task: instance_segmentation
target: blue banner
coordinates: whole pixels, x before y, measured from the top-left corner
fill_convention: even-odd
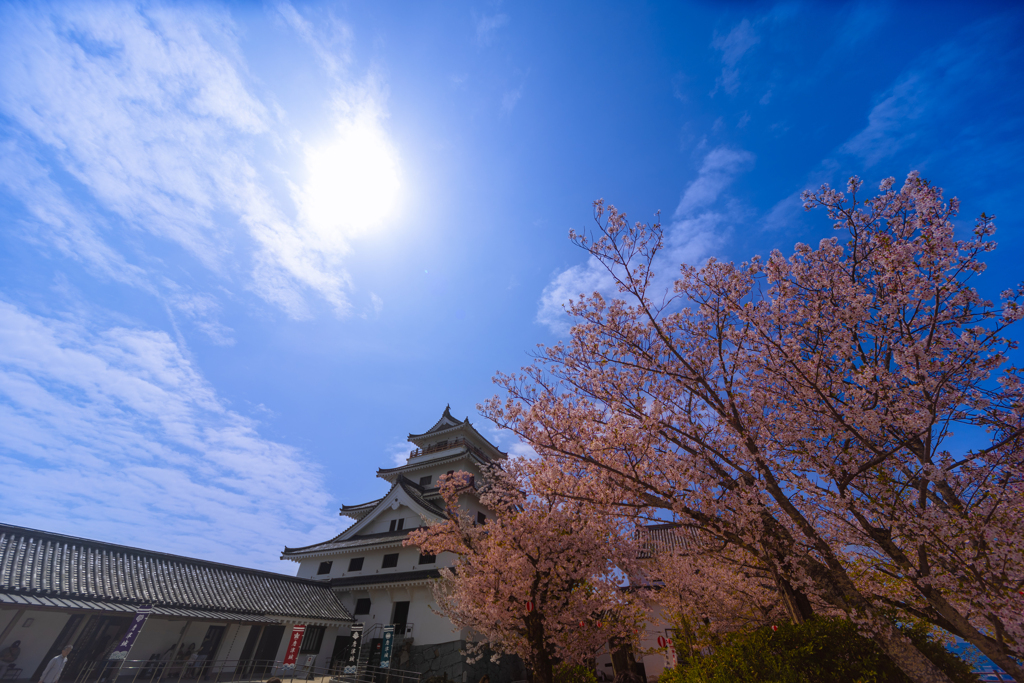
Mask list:
[[[386,625],[383,630],[382,647],[379,668],[390,668],[392,654],[395,634],[395,625]]]
[[[109,660],[126,660],[136,639],[148,617],[152,611],[152,606],[146,605],[137,609],[131,625],[120,642],[111,654]]]

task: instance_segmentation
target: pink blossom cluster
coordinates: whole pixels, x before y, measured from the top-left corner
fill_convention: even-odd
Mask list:
[[[635,559],[636,548],[623,521],[584,508],[584,503],[572,498],[574,490],[562,488],[561,495],[553,495],[544,471],[532,475],[529,461],[514,460],[487,468],[478,501],[493,513],[480,525],[471,511],[477,492],[462,472],[438,480],[450,519],[413,532],[405,543],[431,553],[451,552],[458,556],[452,569],[444,569],[434,591],[439,610],[461,628],[470,630],[471,638],[496,654],[516,654],[529,664],[536,681],[550,683],[556,661],[580,663],[593,656],[612,638],[637,639],[643,616],[642,608],[621,590],[622,569]]]
[[[925,621],[975,645],[1018,681],[1024,682],[1024,403],[1021,372],[1007,361],[1016,344],[1006,329],[1022,317],[1023,285],[1005,290],[1001,306],[983,298],[972,285],[986,271],[982,256],[995,248],[993,217],[982,215],[969,239],[958,239],[953,222],[959,204],[912,172],[898,190],[892,178],[882,182],[879,195],[861,200],[862,181],[852,178],[845,193],[825,186],[804,196],[806,208],[824,207],[837,233],[813,246],[798,244],[789,258],[778,252],[737,265],[710,259],[702,268],[683,264],[670,292],[659,291],[655,270],[664,241],[661,226],[630,223],[615,208],[596,203],[597,234],[572,236],[615,278],[620,296],[582,295],[566,306],[576,322],[568,341],[544,349],[522,373],[497,377],[508,397],[487,402],[485,414],[535,447],[553,489],[575,487],[592,510],[641,519],[670,515],[712,540],[715,553],[663,562],[663,574],[681,586],[694,582],[694,562],[723,581],[740,566],[768,579],[795,620],[827,608],[847,614],[915,681],[946,681],[947,677],[894,628],[892,617]]]

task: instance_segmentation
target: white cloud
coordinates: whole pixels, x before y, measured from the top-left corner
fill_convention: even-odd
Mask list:
[[[520,86],[513,90],[506,91],[503,96],[501,108],[504,114],[511,113],[522,96],[523,86]]]
[[[476,23],[476,39],[479,45],[489,45],[496,31],[500,28],[508,23],[509,17],[505,14],[500,13],[493,15],[486,15],[479,18]]]
[[[407,464],[411,451],[414,447],[410,445],[407,439],[397,439],[387,446],[386,450],[388,454],[388,460],[396,466],[401,466]]]
[[[338,76],[351,60],[350,49],[353,35],[349,26],[339,21],[331,14],[321,18],[316,24],[304,17],[288,2],[278,3],[277,9],[280,15],[285,21],[312,49],[327,72],[333,76]]]
[[[747,170],[753,166],[754,155],[744,150],[737,150],[725,147],[718,147],[709,152],[704,158],[697,178],[687,188],[674,214],[675,217],[691,216],[695,211],[716,201],[721,193],[740,172]]]
[[[755,156],[747,151],[718,146],[705,156],[697,177],[686,189],[669,225],[664,227],[665,248],[653,266],[658,279],[654,288],[668,291],[681,263],[694,264],[708,257],[723,241],[734,223],[745,217],[738,203],[723,201],[723,193],[738,175],[752,168]],[[593,257],[589,257],[586,263],[573,266],[557,274],[542,292],[536,320],[556,334],[565,335],[573,323],[564,310],[568,301],[597,291],[608,300],[619,295],[613,276]],[[712,205],[722,205],[719,210],[711,210]]]
[[[573,266],[556,275],[543,291],[539,305],[536,321],[545,325],[557,334],[567,334],[572,322],[567,315],[564,308],[570,299],[576,299],[594,292],[599,292],[603,295],[613,295],[615,291],[615,283],[613,277],[592,255],[585,264]]]
[[[932,84],[923,83],[920,74],[910,73],[899,80],[880,102],[875,105],[869,113],[867,126],[841,147],[840,151],[862,157],[868,167],[895,153],[915,139],[917,126],[915,122],[927,109],[931,103],[927,86]]]
[[[720,88],[729,94],[736,94],[739,86],[739,70],[737,66],[740,60],[752,47],[761,41],[748,19],[744,19],[725,36],[716,35],[711,44],[713,48],[722,52],[723,70],[717,82],[715,92]]]
[[[35,174],[45,180],[48,171],[37,161],[45,156],[61,174],[70,174],[89,194],[113,230],[126,225],[177,244],[222,278],[242,277],[246,287],[298,319],[312,314],[306,296],[310,291],[329,303],[340,316],[349,312],[351,282],[343,264],[352,250],[343,237],[331,237],[291,210],[289,196],[276,196],[267,188],[281,184],[281,162],[264,163],[255,150],[263,143],[297,136],[294,132],[278,130],[280,124],[250,88],[233,27],[226,11],[180,7],[64,4],[52,6],[6,5],[0,11],[0,111],[26,134],[10,135],[19,153],[44,170]],[[90,210],[50,210],[50,197],[61,195],[52,181],[39,187],[11,182],[13,160],[0,161],[0,180],[50,229],[48,240],[67,252],[76,244],[87,245],[79,258],[100,270],[141,281],[140,271],[104,243]],[[339,127],[370,110],[377,131],[385,114],[383,89],[344,75],[347,28],[336,22],[311,24],[286,4],[279,9],[287,24],[310,44],[342,92],[357,93],[364,99],[338,99],[355,105],[355,113],[338,108]]]
[[[0,450],[0,496],[9,522],[240,564],[288,571],[273,559],[284,545],[301,545],[330,535],[338,526],[314,466],[295,448],[260,437],[256,422],[229,409],[166,333],[124,326],[90,330],[79,323],[38,316],[0,300]]]
[[[97,215],[90,216],[70,202],[59,185],[53,181],[47,169],[17,145],[13,139],[0,141],[0,187],[4,187],[13,196],[23,203],[34,220],[21,231],[21,236],[41,247],[54,247],[64,256],[80,262],[95,275],[104,279],[120,282],[151,291],[152,287],[144,270],[127,262],[124,256],[104,242],[96,228],[102,221]]]

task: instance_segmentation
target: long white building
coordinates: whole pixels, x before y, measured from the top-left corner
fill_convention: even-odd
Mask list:
[[[395,624],[397,637],[392,662],[393,668],[423,672],[425,678],[444,675],[450,680],[476,682],[486,673],[493,683],[525,679],[525,670],[517,659],[506,657],[496,666],[485,659],[470,666],[460,652],[468,635],[436,612],[431,586],[439,575],[439,568],[453,565],[454,556],[446,552],[436,557],[421,554],[417,548],[402,546],[411,530],[447,518],[437,486],[438,477],[460,471],[469,473],[479,487],[482,464],[502,460],[508,457],[478,432],[468,420],[455,419],[447,406],[439,420],[425,433],[408,435],[414,448],[403,466],[377,470],[377,475],[391,487],[383,497],[341,508],[341,514],[356,522],[330,540],[309,546],[284,549],[282,558],[299,562],[298,577],[328,582],[344,607],[364,626],[363,657],[372,665],[379,656],[380,640],[384,625]],[[460,505],[484,523],[489,513],[470,492],[460,498]],[[336,643],[339,653],[348,647],[343,635]]]

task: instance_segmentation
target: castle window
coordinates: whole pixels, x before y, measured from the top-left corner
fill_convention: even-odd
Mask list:
[[[371,602],[370,598],[361,598],[356,601],[354,612],[355,615],[365,615],[370,613]]]
[[[319,654],[325,632],[325,626],[319,626],[307,625],[301,644],[299,654]]]
[[[393,532],[397,530],[402,530],[404,526],[404,518],[390,521],[389,531]]]
[[[476,520],[478,524],[485,524],[487,519],[485,514],[481,512],[478,512],[477,516],[477,520]]]
[[[397,553],[390,554],[384,555],[382,564],[382,568],[390,568],[397,567],[399,554]]]
[[[432,476],[428,475],[420,478],[419,483],[420,486],[428,486],[431,484]]]
[[[434,564],[436,560],[436,555],[432,554],[420,553],[419,564]]]
[[[331,572],[333,561],[324,561],[319,564],[317,575],[321,575],[328,574]]]
[[[360,571],[362,570],[364,558],[360,557],[351,559],[348,568],[348,572]]]

